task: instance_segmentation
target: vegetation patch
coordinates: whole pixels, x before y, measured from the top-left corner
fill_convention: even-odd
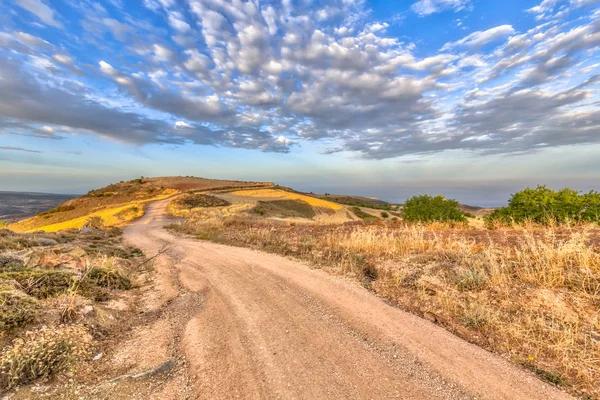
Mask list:
[[[39,270],[27,269],[22,271],[6,272],[0,273],[0,280],[16,281],[23,292],[30,296],[34,297],[38,299],[43,299],[56,296],[65,293],[72,285],[76,276],[75,272],[69,271],[45,270]]]
[[[492,228],[498,225],[510,225],[514,224],[521,225],[530,222],[543,225],[573,223],[600,223],[600,193],[592,191],[588,193],[581,193],[568,188],[557,191],[552,190],[543,186],[539,186],[535,189],[526,189],[513,195],[509,201],[508,206],[494,210],[486,219],[487,226]]]
[[[415,196],[406,201],[402,212],[402,216],[405,221],[426,223],[435,222],[448,222],[467,223],[466,215],[459,209],[459,205],[458,201],[446,199],[442,196],[436,196],[423,195],[419,196]]]
[[[376,221],[380,219],[376,217],[363,211],[363,210],[358,207],[352,207],[351,209],[354,215],[362,220],[367,221]]]
[[[222,207],[231,205],[229,202],[223,199],[214,196],[203,194],[191,194],[187,194],[176,199],[174,202],[184,208],[190,209],[202,207]]]
[[[279,200],[275,201],[259,201],[257,206],[253,210],[253,212],[263,216],[269,216],[285,218],[304,218],[311,219],[315,217],[316,213],[311,205],[301,200]]]
[[[334,195],[328,194],[323,195],[318,195],[314,197],[333,202],[350,206],[368,208],[384,210],[388,211],[396,209],[398,207],[391,204],[381,200],[361,197],[357,196]]]
[[[45,212],[37,213],[38,216],[42,216],[52,214],[66,212],[75,210],[75,206],[71,205],[61,205],[56,207]]]
[[[12,328],[22,326],[32,321],[36,314],[38,307],[37,301],[23,292],[17,289],[12,285],[4,283],[0,283],[0,331],[5,331]]]
[[[120,271],[114,268],[94,267],[87,274],[86,278],[94,283],[94,285],[110,289],[123,290],[130,290],[133,286],[131,280]]]
[[[7,272],[18,271],[24,269],[24,262],[20,259],[16,257],[9,255],[4,255],[0,254],[0,272]]]
[[[89,351],[91,343],[91,337],[84,326],[59,326],[57,327],[37,330],[22,338],[15,339],[11,345],[4,349],[0,355],[0,386],[9,389],[17,385],[27,383],[37,378],[46,377],[74,366],[76,362],[89,356]]]

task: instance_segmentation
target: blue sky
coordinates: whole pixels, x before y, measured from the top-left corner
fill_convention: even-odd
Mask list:
[[[181,175],[272,181],[302,190],[370,195],[398,202],[416,193],[440,193],[472,204],[500,205],[516,190],[538,184],[583,190],[600,189],[600,95],[600,0],[415,0],[395,1],[373,0],[198,0],[88,1],[10,0],[0,3],[0,189],[80,193],[116,181],[140,176]]]

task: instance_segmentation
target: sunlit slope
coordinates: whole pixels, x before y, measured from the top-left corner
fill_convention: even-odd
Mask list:
[[[256,189],[254,190],[241,190],[232,192],[233,195],[245,197],[250,197],[260,199],[281,199],[300,200],[305,202],[314,207],[324,208],[336,211],[344,208],[344,206],[332,202],[301,194],[284,190],[276,189]]]
[[[196,191],[243,188],[272,187],[272,182],[246,182],[226,180],[219,180],[190,177],[161,177],[159,178],[143,178],[116,183],[101,189],[91,191],[85,195],[67,202],[60,206],[31,218],[9,225],[9,229],[19,232],[27,232],[41,230],[52,232],[73,228],[82,228],[91,217],[100,217],[105,226],[120,226],[144,215],[145,205],[149,202],[166,198],[185,191]]]

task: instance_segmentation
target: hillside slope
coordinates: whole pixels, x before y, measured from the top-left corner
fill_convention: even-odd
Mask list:
[[[83,227],[92,216],[102,218],[103,224],[107,226],[118,226],[143,216],[147,202],[163,199],[184,191],[197,191],[225,189],[265,187],[273,187],[273,182],[248,182],[228,180],[220,180],[191,177],[159,177],[157,178],[142,178],[129,181],[122,181],[97,190],[92,190],[85,195],[68,201],[46,212],[40,213],[34,217],[11,224],[8,229],[18,232],[29,232],[39,230],[54,232],[65,229]]]

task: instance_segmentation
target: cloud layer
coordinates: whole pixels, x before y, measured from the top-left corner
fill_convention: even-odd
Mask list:
[[[57,139],[80,132],[137,145],[149,143],[213,145],[284,153],[311,141],[323,145],[325,154],[348,150],[371,160],[454,150],[484,153],[520,153],[555,146],[600,142],[600,119],[598,109],[600,14],[591,0],[544,0],[539,6],[519,12],[541,21],[524,32],[506,24],[468,33],[426,53],[416,44],[391,33],[391,21],[375,21],[363,0],[327,0],[315,2],[279,2],[192,0],[186,2],[146,0],[144,10],[129,10],[124,2],[115,1],[109,6],[83,2],[72,9],[80,18],[68,22],[41,0],[16,0],[16,7],[58,34],[53,37],[29,33],[19,25],[0,34],[0,130],[7,133]],[[407,10],[421,18],[440,12],[465,12],[475,6],[468,0],[418,0]],[[571,11],[586,8],[587,14],[576,18],[566,18]],[[75,34],[78,29],[83,41],[69,42]]]

